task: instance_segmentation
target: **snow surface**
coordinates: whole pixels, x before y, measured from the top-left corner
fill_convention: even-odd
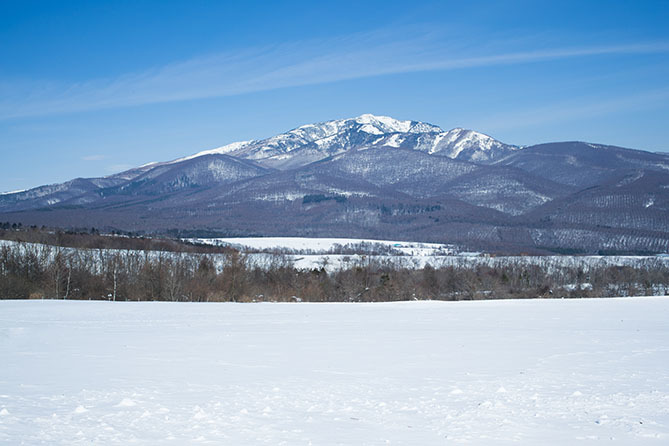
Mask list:
[[[306,270],[323,267],[330,272],[348,268],[365,261],[390,264],[406,268],[423,268],[428,264],[435,268],[456,266],[473,268],[479,265],[498,267],[513,265],[538,265],[550,272],[563,267],[582,268],[585,272],[594,267],[623,266],[642,268],[649,264],[669,264],[669,258],[657,256],[568,256],[564,255],[548,256],[504,256],[488,257],[476,252],[461,252],[453,245],[432,243],[363,239],[334,238],[282,237],[240,237],[238,238],[199,238],[185,239],[193,242],[216,245],[229,245],[243,251],[283,249],[292,250],[295,254],[286,255],[295,268]],[[357,254],[326,254],[337,245],[360,245],[364,243],[388,245],[404,255],[369,255],[362,251]],[[258,266],[271,265],[271,254],[260,253],[247,255],[250,263]]]
[[[242,237],[238,238],[196,238],[186,239],[192,242],[215,245],[228,245],[245,249],[268,250],[275,249],[286,249],[298,251],[311,250],[317,252],[327,252],[337,245],[343,246],[365,244],[379,244],[392,247],[396,250],[408,255],[425,256],[432,255],[438,252],[443,253],[452,253],[456,249],[451,245],[432,243],[362,239],[340,238],[281,237],[280,237]]]
[[[265,139],[236,142],[156,165],[172,164],[209,154],[227,154],[235,157],[254,160],[264,165],[274,167],[304,165],[323,158],[348,151],[353,147],[363,149],[373,146],[398,147],[411,140],[417,135],[421,135],[421,143],[415,146],[415,150],[421,150],[431,154],[437,153],[456,159],[464,150],[473,151],[469,156],[476,160],[483,161],[495,156],[495,151],[505,152],[519,148],[504,144],[487,135],[475,131],[458,128],[445,132],[438,126],[418,121],[398,120],[391,117],[364,114],[357,117],[303,125],[284,133]],[[315,149],[304,150],[310,146],[317,146]],[[367,139],[371,136],[379,136],[375,139]],[[364,135],[360,141],[360,134]]]
[[[345,131],[350,130],[352,125],[360,125],[358,130],[368,134],[379,135],[398,132],[405,133],[438,132],[442,131],[439,127],[424,123],[397,120],[390,117],[364,114],[358,117],[304,125],[282,134],[263,140],[255,140],[236,142],[218,148],[202,151],[192,155],[175,160],[169,163],[174,163],[210,154],[229,154],[238,155],[245,151],[254,147],[258,153],[246,154],[252,159],[258,159],[268,157],[278,157],[287,158],[291,156],[285,153],[310,143],[314,143],[319,146],[329,146],[335,142],[333,138]]]
[[[0,192],[0,195],[9,195],[16,194],[27,191],[27,189],[20,189],[18,190],[8,191],[4,192]]]
[[[591,268],[615,266],[627,266],[635,268],[643,268],[647,265],[669,264],[669,258],[657,256],[508,256],[490,257],[480,256],[475,253],[461,253],[457,255],[423,255],[418,251],[414,251],[402,256],[384,255],[375,255],[307,254],[293,254],[285,256],[293,263],[294,268],[305,270],[324,267],[327,271],[332,272],[368,262],[375,262],[379,264],[388,264],[398,267],[413,269],[423,268],[428,264],[434,268],[450,267],[473,268],[479,266],[500,267],[516,265],[536,265],[546,269],[549,273],[561,268],[581,268],[588,272]],[[259,266],[271,264],[270,259],[271,254],[261,254],[248,254],[250,262]]]
[[[288,248],[296,253],[283,256],[297,269],[306,270],[324,267],[329,273],[368,263],[386,264],[404,268],[423,268],[428,264],[434,268],[451,267],[474,268],[479,265],[494,267],[501,267],[513,265],[536,265],[546,269],[549,274],[560,268],[581,268],[586,272],[593,268],[601,268],[611,266],[627,266],[635,268],[642,268],[669,264],[669,255],[647,256],[507,256],[487,257],[475,252],[459,252],[454,255],[443,255],[457,250],[451,245],[415,242],[396,242],[377,240],[274,237],[257,238],[187,239],[192,241],[217,245],[230,245],[239,249],[243,252],[258,250]],[[92,259],[90,266],[94,270],[100,266],[97,262],[99,249],[58,248],[54,246],[30,243],[0,240],[0,247],[7,246],[42,255],[49,255],[51,261],[57,252],[86,254]],[[360,242],[391,244],[394,251],[401,251],[404,255],[370,255],[362,251],[357,254],[323,254],[338,244],[344,246],[349,243],[360,246]],[[155,259],[162,257],[169,257],[177,259],[195,256],[206,256],[212,259],[220,274],[228,259],[227,254],[198,254],[157,251],[126,250],[122,248],[122,253]],[[248,266],[264,269],[275,265],[275,253],[247,253]],[[110,249],[101,252],[110,253],[118,250]],[[658,288],[657,293],[664,294],[663,288]]]
[[[168,162],[167,164],[173,164],[202,156],[214,154],[227,154],[234,151],[239,149],[247,145],[252,143],[254,141],[241,141],[237,142],[234,142],[221,147],[216,148],[202,151],[195,154],[184,157]]]
[[[616,299],[390,303],[386,304],[199,304],[21,301],[0,301],[0,353],[3,362],[0,377],[0,444],[263,444],[374,445],[511,444],[610,444],[669,444],[669,298]]]

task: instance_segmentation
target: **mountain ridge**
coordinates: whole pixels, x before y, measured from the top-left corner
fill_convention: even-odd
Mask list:
[[[457,127],[447,131],[428,123],[365,114],[357,117],[307,124],[269,138],[229,144],[170,161],[153,163],[101,178],[81,178],[0,196],[0,220],[68,227],[94,226],[101,229],[145,232],[203,232],[220,235],[282,235],[359,236],[457,243],[467,248],[513,252],[548,252],[566,249],[593,252],[615,248],[630,251],[669,252],[669,155],[577,141],[539,144],[523,147],[503,143],[485,134]]]
[[[490,151],[511,152],[519,147],[502,143],[487,135],[471,130],[456,128],[446,131],[435,125],[418,121],[403,121],[388,117],[364,114],[357,117],[303,125],[276,136],[260,140],[235,142],[218,148],[202,151],[192,155],[174,160],[173,163],[209,154],[226,154],[242,158],[254,160],[262,164],[279,168],[291,168],[344,152],[354,144],[358,146],[388,146],[400,147],[405,143],[423,138],[417,145],[417,150],[427,151],[431,154],[443,152],[445,156],[456,158],[466,151],[468,157],[479,160],[488,159],[490,155],[482,154]],[[305,161],[286,162],[292,152],[311,149]],[[358,141],[351,141],[351,134],[358,134]]]

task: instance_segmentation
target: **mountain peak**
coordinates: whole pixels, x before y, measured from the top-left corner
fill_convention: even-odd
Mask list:
[[[464,159],[469,161],[482,162],[491,162],[496,159],[520,148],[518,146],[508,145],[496,140],[490,136],[476,131],[459,127],[456,127],[442,134],[440,139],[433,147],[429,153],[438,153],[456,159]]]
[[[379,116],[371,114],[364,114],[352,119],[357,123],[362,124],[364,126],[369,125],[373,126],[381,132],[379,133],[419,133],[442,132],[444,131],[439,127],[431,124],[418,121],[406,120],[398,120],[394,118],[386,116]]]
[[[237,142],[182,158],[173,162],[182,161],[210,154],[224,154],[254,161],[266,167],[285,169],[297,167],[351,150],[375,146],[411,149],[468,161],[488,162],[517,148],[502,143],[484,134],[462,128],[456,128],[446,132],[439,127],[425,122],[410,120],[399,120],[391,117],[366,113],[356,117],[303,125],[281,134],[266,139]]]

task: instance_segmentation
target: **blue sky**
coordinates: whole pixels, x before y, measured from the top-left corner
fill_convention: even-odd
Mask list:
[[[669,151],[669,1],[595,1],[405,2],[320,2],[94,1],[0,1],[0,192],[83,177],[102,176],[152,161],[168,160],[235,141],[271,136],[303,124],[370,113],[430,122],[443,128],[466,127],[486,133],[504,142],[524,145],[550,141],[582,140],[655,151]]]

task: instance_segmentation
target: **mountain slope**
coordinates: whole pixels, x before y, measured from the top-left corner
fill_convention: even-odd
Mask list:
[[[90,179],[78,178],[64,183],[37,187],[32,189],[15,193],[4,194],[0,195],[0,211],[17,211],[52,206],[64,203],[75,198],[96,193],[105,188],[117,186],[123,184],[125,180],[117,178],[94,178]]]
[[[531,146],[495,161],[497,165],[512,166],[544,177],[556,182],[581,187],[587,187],[604,182],[615,176],[621,171],[635,170],[639,168],[669,172],[669,155],[622,148],[618,147],[580,142],[561,142]]]
[[[174,163],[162,164],[139,175],[123,185],[105,191],[109,196],[118,193],[137,195],[145,194],[152,195],[174,192],[185,189],[195,189],[230,184],[247,178],[251,178],[267,174],[270,170],[245,160],[241,160],[227,155],[219,155],[211,154]]]
[[[268,139],[237,143],[167,162],[152,163],[104,178],[79,179],[58,185],[44,186],[15,194],[0,195],[0,211],[26,210],[64,204],[79,206],[96,202],[101,197],[107,198],[117,195],[140,195],[144,193],[151,195],[176,191],[184,188],[207,187],[218,184],[227,184],[247,178],[264,174],[276,168],[284,170],[301,167],[332,156],[371,147],[392,149],[401,148],[463,160],[474,159],[487,161],[496,159],[518,149],[476,132],[460,129],[444,132],[437,126],[417,121],[402,121],[391,118],[366,114],[358,117],[302,126],[280,135]]]
[[[95,227],[99,229],[205,235],[290,235],[383,238],[456,243],[471,249],[517,252],[580,251],[669,252],[669,156],[611,146],[576,142],[550,143],[523,148],[505,144],[478,132],[461,129],[445,131],[431,124],[363,114],[356,118],[306,125],[270,138],[232,144],[171,161],[149,164],[104,178],[77,179],[61,184],[38,187],[27,191],[0,195],[0,221],[67,227]]]
[[[538,176],[524,172],[518,169],[501,166],[482,166],[470,175],[442,185],[438,190],[473,205],[486,207],[514,216],[521,215],[545,203],[567,196],[577,189],[570,186],[547,180]]]
[[[593,228],[598,227],[669,232],[669,177],[669,172],[639,169],[619,176],[605,183],[584,189],[565,197],[547,203],[529,213],[528,218],[533,218],[556,225],[575,225]]]
[[[366,114],[355,118],[331,121],[315,124],[304,125],[283,134],[266,139],[235,143],[219,148],[198,153],[187,158],[216,153],[224,153],[240,158],[253,160],[265,166],[283,169],[299,167],[349,150],[367,147],[384,147],[405,148],[465,160],[472,160],[482,162],[499,158],[516,150],[517,147],[504,144],[486,135],[469,130],[457,129],[445,132],[437,126],[416,121],[402,121],[387,117]]]

